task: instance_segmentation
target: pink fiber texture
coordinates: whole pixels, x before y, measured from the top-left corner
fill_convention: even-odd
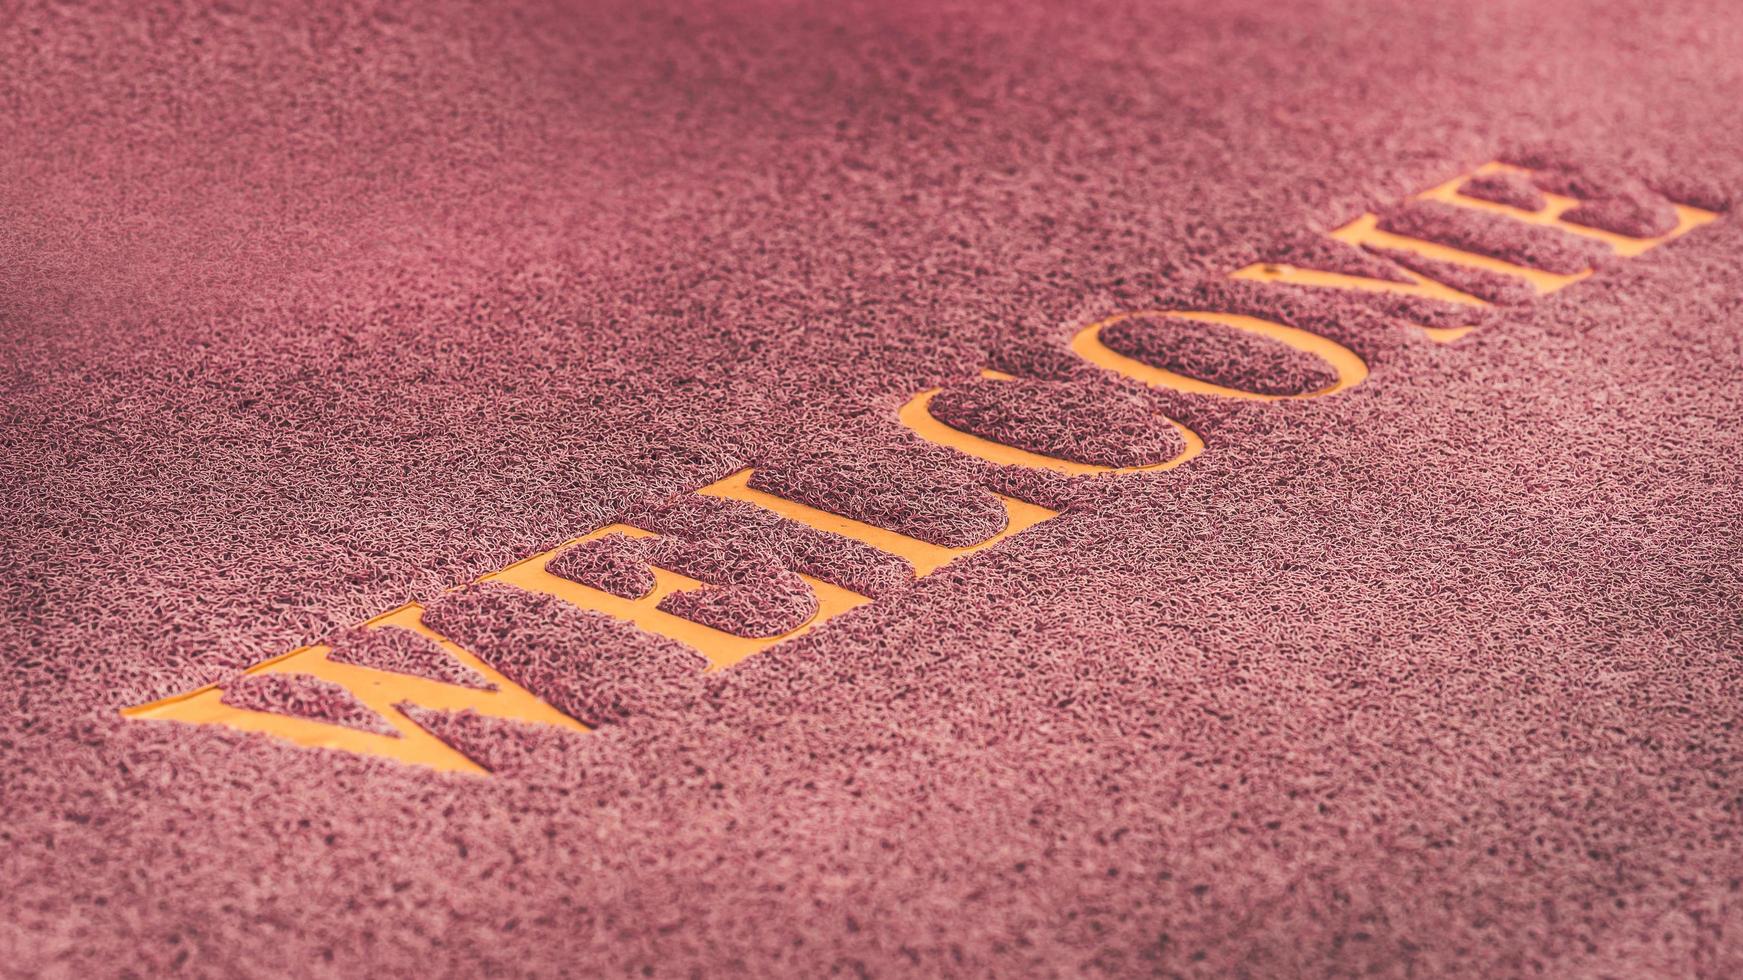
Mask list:
[[[1669,232],[1677,225],[1677,215],[1673,206],[1656,194],[1643,188],[1633,192],[1625,192],[1583,201],[1580,205],[1563,213],[1562,217],[1567,221],[1638,238],[1655,237]]]
[[[699,588],[685,589],[663,596],[657,608],[742,637],[769,637],[788,632],[810,619],[817,609],[816,595],[797,573],[781,564],[772,550],[714,541],[694,541],[667,537],[643,538],[615,534],[579,544],[559,555],[545,567],[554,574],[630,599],[647,595],[656,585],[651,568],[656,566],[709,583]]]
[[[1303,229],[1294,231],[1270,245],[1263,253],[1266,262],[1284,264],[1303,268],[1403,283],[1410,281],[1389,263],[1361,248],[1318,233]]]
[[[675,592],[661,599],[659,609],[741,637],[770,637],[791,631],[809,620],[819,608],[814,592],[794,571],[785,567],[766,549],[747,550],[723,544],[662,538],[650,542],[651,563],[709,583],[703,587]]]
[[[571,765],[571,759],[585,749],[587,734],[577,734],[555,726],[521,723],[483,715],[471,710],[443,711],[403,703],[398,708],[421,727],[442,740],[493,774],[510,778],[534,778],[559,774]]]
[[[927,405],[933,416],[953,428],[1010,446],[1057,458],[1110,467],[1139,466],[1165,462],[1185,449],[1184,441],[1169,421],[1132,393],[1115,388],[1057,381],[973,379],[944,386]]]
[[[180,3],[13,1],[0,17],[0,974],[9,977],[994,977],[1743,977],[1743,601],[1743,232],[1738,3],[1523,0],[665,2],[658,0]],[[221,727],[124,718],[121,710],[231,680],[227,698],[370,724],[324,686],[237,672],[332,636],[345,660],[467,685],[417,642],[356,642],[348,629],[413,601],[428,624],[591,732],[408,705],[406,716],[494,774],[446,773]],[[727,669],[629,624],[478,578],[618,521],[725,554],[759,555],[719,622],[802,609],[774,564],[875,598]],[[1322,334],[1365,360],[1368,379],[1335,395],[1263,402],[1152,389],[1071,352],[1085,326],[1141,311],[1239,312]],[[1323,234],[1371,212],[1407,234],[1586,278],[1541,298],[1475,275],[1456,280],[1491,306],[1227,278],[1264,260],[1402,281],[1406,267]],[[1576,219],[1631,234],[1663,228],[1668,200],[1720,216],[1633,259],[1573,234],[1409,198],[1496,160],[1531,167],[1592,202]],[[1204,452],[1169,471],[1087,477],[998,465],[925,442],[897,418],[909,398],[945,385],[944,414],[1073,459],[1154,459],[1176,419],[1204,438]],[[975,545],[1006,525],[999,493],[1059,514],[917,579],[905,560],[696,490],[751,467],[756,487],[950,548]],[[1324,375],[1182,322],[1129,327],[1147,356],[1254,383],[1311,389]],[[1419,325],[1476,329],[1438,344]],[[1020,382],[965,382],[992,367]]]
[[[1538,294],[1530,284],[1516,277],[1464,264],[1432,259],[1411,251],[1378,247],[1369,247],[1374,254],[1396,263],[1400,266],[1486,302],[1507,305],[1518,305],[1528,303],[1536,299]]]
[[[1650,198],[1653,194],[1669,202],[1685,204],[1713,211],[1728,211],[1737,191],[1719,175],[1706,169],[1675,166],[1664,154],[1640,150],[1629,141],[1618,141],[1603,146],[1587,145],[1576,147],[1563,140],[1528,139],[1502,148],[1500,155],[1509,162],[1529,168],[1534,185],[1544,190],[1589,200],[1619,195]]]
[[[222,684],[222,702],[233,707],[316,721],[397,737],[398,733],[388,722],[358,700],[342,686],[316,677],[292,673],[245,674]]]
[[[448,593],[426,607],[424,622],[465,647],[520,686],[536,692],[552,706],[591,726],[615,724],[634,716],[674,712],[692,695],[705,661],[692,650],[648,635],[629,625],[548,597],[496,583],[481,583]]]
[[[1549,191],[1578,198],[1581,203],[1561,215],[1567,221],[1638,238],[1654,237],[1668,233],[1676,226],[1678,218],[1672,199],[1653,187],[1647,178],[1619,164],[1589,162],[1582,164],[1561,162],[1553,158],[1544,158],[1544,164],[1531,175],[1537,186]],[[1697,206],[1709,196],[1691,189],[1685,192]]]
[[[624,598],[633,599],[648,595],[656,587],[656,580],[649,562],[649,549],[647,540],[620,534],[612,534],[598,539],[578,543],[566,549],[547,563],[546,570],[552,574]]]
[[[944,547],[969,547],[1003,530],[1007,517],[995,496],[967,479],[933,472],[911,455],[897,451],[869,452],[830,447],[800,454],[783,453],[778,462],[754,472],[750,487]]]
[[[687,539],[703,539],[737,549],[765,552],[783,566],[867,596],[878,597],[891,594],[912,584],[915,572],[907,560],[835,533],[820,530],[745,502],[695,494],[682,494],[633,509],[624,515],[629,524]]]
[[[1604,260],[1610,252],[1603,246],[1558,228],[1519,223],[1501,215],[1462,208],[1439,201],[1412,201],[1385,212],[1379,224],[1382,230],[1500,259],[1514,264],[1561,274],[1577,274]]]
[[[404,674],[460,686],[489,690],[496,687],[474,670],[455,658],[431,639],[407,629],[390,627],[348,630],[331,639],[328,660]]]
[[[1304,394],[1326,388],[1337,380],[1336,372],[1322,358],[1266,336],[1211,321],[1178,317],[1133,317],[1107,324],[1098,334],[1107,348],[1152,366],[1225,387],[1263,394],[1282,395]]]
[[[1470,177],[1459,186],[1458,193],[1465,196],[1502,204],[1527,211],[1539,211],[1546,206],[1546,199],[1530,175],[1516,171],[1500,171]]]

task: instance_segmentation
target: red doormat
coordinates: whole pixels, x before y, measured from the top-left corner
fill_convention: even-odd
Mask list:
[[[645,3],[163,8],[45,3],[18,8],[0,37],[1,649],[0,973],[7,975],[1381,975],[1730,976],[1743,972],[1739,693],[1743,688],[1743,237],[1732,208],[1743,179],[1743,9],[1712,1],[1669,10],[1575,4],[780,4],[649,8]]]

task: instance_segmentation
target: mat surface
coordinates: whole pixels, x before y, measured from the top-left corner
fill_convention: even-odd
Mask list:
[[[0,571],[0,975],[1380,975],[1739,976],[1743,962],[1743,221],[1743,8],[1734,3],[1232,3],[496,4],[0,4]]]

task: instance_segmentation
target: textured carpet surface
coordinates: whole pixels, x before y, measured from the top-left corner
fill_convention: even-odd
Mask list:
[[[1473,196],[1532,205],[1541,189],[1587,199],[1577,221],[1646,236],[1674,219],[1663,196],[1725,213],[1743,184],[1743,8],[1734,3],[1441,2],[545,4],[0,3],[0,651],[0,976],[309,976],[997,974],[1739,976],[1743,959],[1743,227],[1733,213],[1631,259],[1554,228],[1520,229],[1409,196],[1500,158],[1539,167],[1550,184],[1477,179]],[[453,775],[211,727],[122,719],[118,709],[221,681],[236,700],[373,726],[368,710],[318,685],[236,680],[238,671],[410,601],[506,676],[599,728],[584,734],[414,706],[407,714],[497,774]],[[782,626],[814,601],[781,565],[877,598],[720,673],[669,640],[498,584],[443,591],[633,514],[723,545],[683,559],[715,584],[692,612],[751,634]],[[1367,361],[1367,381],[1327,397],[1261,402],[1152,391],[1075,358],[1073,333],[1117,312],[1166,309],[1267,315],[1326,335]],[[1471,272],[1489,309],[1226,279],[1261,260],[1408,282],[1396,264],[1319,236],[1366,211],[1409,233],[1587,278],[1539,300]],[[804,526],[681,496],[750,465],[759,488],[956,548],[1002,527],[998,491],[1063,513],[914,583],[904,562]],[[1082,478],[994,466],[918,440],[896,412],[931,387],[962,427],[1066,458],[1120,465],[1169,457],[1187,424],[1206,450],[1170,471]],[[1125,349],[1163,364],[1298,392],[1324,381],[1320,365],[1182,321],[1178,331],[1130,330]],[[406,637],[348,645],[352,661],[479,684]],[[571,572],[642,592],[642,552],[577,554]],[[1409,323],[1480,328],[1438,345]]]

